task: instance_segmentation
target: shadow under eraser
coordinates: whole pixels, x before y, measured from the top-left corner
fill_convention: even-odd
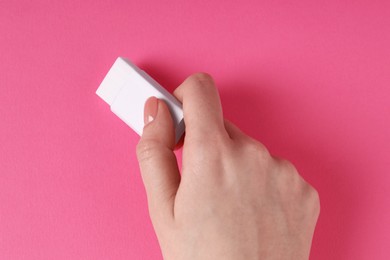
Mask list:
[[[177,144],[183,134],[185,129],[183,117],[183,112],[181,103],[157,82],[146,73],[128,60],[119,56],[96,91],[97,95],[110,105],[112,111],[138,134],[142,135],[144,124],[143,111],[144,113],[144,105],[147,99],[152,96],[164,100],[167,104],[173,119],[175,130],[175,139]]]

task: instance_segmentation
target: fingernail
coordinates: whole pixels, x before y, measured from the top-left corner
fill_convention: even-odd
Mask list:
[[[146,101],[144,109],[144,123],[145,125],[151,122],[156,118],[158,109],[158,99],[155,97],[151,97]]]

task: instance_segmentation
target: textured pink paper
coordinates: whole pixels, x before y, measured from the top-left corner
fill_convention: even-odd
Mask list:
[[[310,258],[323,260],[336,259],[390,259],[390,42],[390,1],[329,1],[319,4],[314,1],[154,1],[89,1],[0,1],[0,259],[10,260],[23,259],[161,259],[161,253],[148,216],[144,191],[135,155],[135,148],[139,137],[110,111],[108,107],[94,92],[117,56],[125,56],[137,63],[171,91],[192,72],[207,71],[213,75],[220,91],[225,115],[249,134],[265,143],[273,154],[291,159],[302,174],[320,193],[322,207]]]

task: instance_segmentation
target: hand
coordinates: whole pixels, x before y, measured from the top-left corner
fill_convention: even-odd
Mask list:
[[[186,127],[186,133],[183,147],[182,172],[181,176],[174,153],[175,141],[172,119],[165,103],[153,97],[145,103],[145,125],[143,135],[137,147],[137,154],[143,179],[147,194],[150,216],[160,244],[164,259],[214,259],[308,259],[313,235],[320,208],[318,195],[314,188],[304,181],[290,162],[272,157],[262,144],[244,134],[235,126],[223,118],[219,95],[211,77],[206,74],[195,74],[188,78],[175,90],[174,95],[182,102]]]

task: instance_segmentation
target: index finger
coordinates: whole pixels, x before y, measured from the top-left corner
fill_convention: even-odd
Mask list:
[[[220,99],[217,89],[211,76],[204,73],[198,73],[190,76],[174,91],[174,95],[183,103],[183,109],[184,119],[186,126],[186,138],[196,136],[202,138],[209,136],[213,137],[216,134],[223,134],[227,135],[224,125],[224,121]]]

